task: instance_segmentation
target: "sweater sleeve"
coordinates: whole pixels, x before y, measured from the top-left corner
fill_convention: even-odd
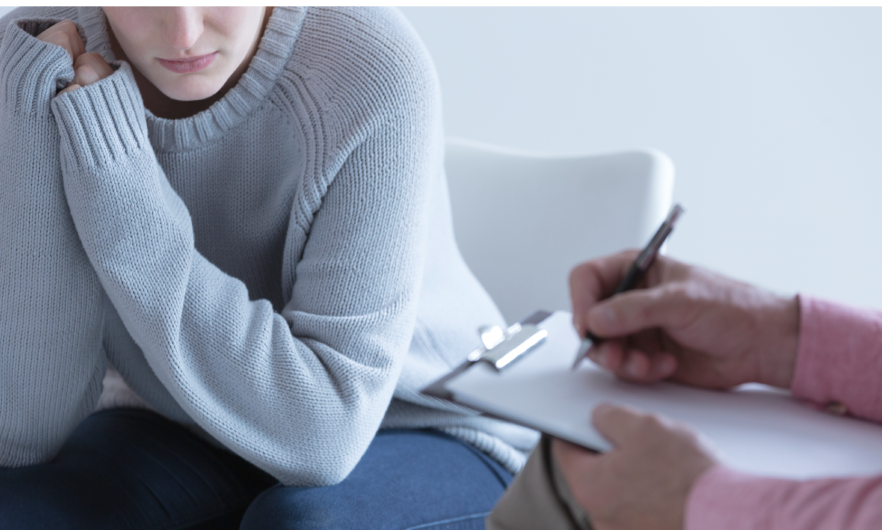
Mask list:
[[[268,300],[250,300],[246,286],[206,260],[195,248],[192,224],[186,205],[172,189],[149,144],[142,102],[129,65],[124,62],[114,74],[96,83],[58,97],[52,104],[61,134],[64,186],[76,227],[88,255],[115,309],[157,376],[192,419],[228,447],[288,485],[327,485],[341,481],[359,460],[379,426],[394,390],[413,330],[426,236],[426,203],[433,167],[439,167],[440,111],[430,86],[416,86],[365,121],[349,148],[332,151],[322,162],[328,167],[322,204],[308,224],[308,240],[301,256],[294,261],[296,276],[286,308],[277,314]],[[288,238],[303,227],[292,215]]]
[[[63,48],[34,38],[59,20],[3,17],[0,21],[0,174],[0,307],[3,315],[0,319],[0,466],[18,466],[44,462],[53,456],[79,421],[92,412],[99,394],[104,365],[100,336],[103,305],[101,287],[78,238],[63,191],[59,154],[60,138],[50,106],[56,92],[73,78],[72,59]]]
[[[816,529],[868,530],[882,527],[882,477],[797,481],[750,476],[720,466],[706,473],[694,485],[687,504],[687,529],[692,530],[711,528],[722,530],[761,529]],[[834,402],[843,404],[852,414],[878,422],[882,420],[882,397],[880,391],[882,376],[882,312],[852,308],[800,295],[800,334],[796,366],[792,388],[794,395],[822,404]]]

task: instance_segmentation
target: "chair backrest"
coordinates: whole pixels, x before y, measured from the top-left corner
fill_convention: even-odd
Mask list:
[[[446,164],[456,239],[465,261],[493,299],[508,322],[513,323],[539,309],[553,310],[570,309],[568,278],[570,269],[579,262],[623,249],[644,246],[664,218],[671,204],[674,176],[673,164],[664,153],[644,150],[587,156],[558,157],[527,154],[457,139],[447,139]]]

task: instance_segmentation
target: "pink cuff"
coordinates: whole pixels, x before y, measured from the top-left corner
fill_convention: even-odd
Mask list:
[[[756,530],[769,529],[784,530],[806,528],[871,529],[882,528],[882,477],[819,480],[802,482],[752,476],[717,465],[700,476],[691,489],[685,509],[685,530]],[[822,404],[837,402],[845,406],[851,414],[877,421],[882,420],[882,312],[853,308],[800,295],[800,335],[792,388],[794,395]]]
[[[698,478],[689,494],[685,511],[685,530],[803,530],[809,528],[848,530],[877,530],[882,527],[882,477],[810,480],[802,482],[753,476],[731,470],[722,466],[715,466]]]
[[[882,361],[882,313],[865,309],[858,309],[800,295],[800,336],[792,389],[794,395],[824,405],[834,402],[841,403],[853,415],[877,421],[882,421]]]
[[[718,465],[703,473],[690,490],[685,509],[685,530],[759,530],[773,527],[774,512],[770,508],[775,506],[777,497],[792,483],[786,480],[757,477],[743,473]]]

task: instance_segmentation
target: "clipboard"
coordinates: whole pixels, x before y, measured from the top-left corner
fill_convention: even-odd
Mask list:
[[[481,345],[473,351],[462,365],[422,390],[424,394],[462,405],[483,414],[528,427],[601,452],[611,450],[611,445],[593,427],[590,419],[593,408],[602,402],[615,403],[658,414],[687,425],[699,433],[722,462],[739,471],[782,478],[799,479],[882,475],[882,426],[862,420],[822,412],[812,405],[793,398],[788,392],[758,384],[748,384],[729,391],[704,390],[666,382],[645,385],[621,381],[586,359],[575,372],[570,369],[580,343],[568,312],[538,311],[526,319],[498,333],[486,333]]]

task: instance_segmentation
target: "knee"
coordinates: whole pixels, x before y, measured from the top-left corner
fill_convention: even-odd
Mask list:
[[[20,373],[14,385],[7,384],[7,377],[0,381],[0,468],[20,467],[47,462],[54,457],[77,426],[93,412],[102,388],[104,364],[99,363],[95,366],[78,366],[64,370],[54,366],[54,373],[42,380],[38,373]],[[44,369],[43,374],[50,370]]]
[[[64,438],[56,437],[48,437],[39,429],[24,430],[11,428],[6,422],[0,425],[0,469],[18,468],[47,462],[53,458],[60,449]]]
[[[15,408],[15,401],[12,406],[0,410],[0,468],[15,468],[48,462],[57,455],[66,440],[79,422],[87,414],[81,413],[75,414],[68,411],[63,417],[53,416],[38,408],[25,403]],[[42,418],[43,421],[36,421],[35,418]]]
[[[300,519],[296,504],[286,493],[288,489],[281,486],[276,486],[259,495],[251,504],[247,510],[240,526],[240,530],[264,530],[275,529],[282,530],[294,528],[293,521]]]
[[[307,488],[287,487],[279,485],[264,492],[253,501],[245,513],[239,530],[287,530],[291,529],[306,530],[336,528],[356,528],[363,527],[363,521],[359,521],[356,514],[357,508],[346,502],[333,502],[327,494],[335,487],[321,488]]]

